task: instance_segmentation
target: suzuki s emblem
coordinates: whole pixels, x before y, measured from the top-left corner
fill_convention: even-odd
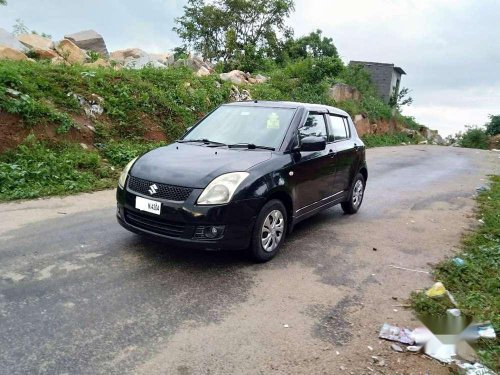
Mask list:
[[[151,185],[148,191],[151,194],[149,195],[153,195],[157,193],[157,190],[158,188],[156,184],[152,184],[154,185]]]

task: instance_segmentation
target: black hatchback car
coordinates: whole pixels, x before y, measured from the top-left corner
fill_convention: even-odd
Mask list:
[[[174,143],[151,151],[130,162],[121,175],[117,191],[117,219],[122,226],[133,232],[161,237],[175,244],[210,250],[229,249],[249,249],[256,261],[267,261],[275,256],[295,224],[323,210],[340,203],[344,211],[349,214],[357,213],[362,202],[368,174],[365,158],[365,147],[358,135],[351,119],[346,112],[329,106],[289,102],[269,102],[256,101],[232,103],[220,106],[187,131],[183,137]]]

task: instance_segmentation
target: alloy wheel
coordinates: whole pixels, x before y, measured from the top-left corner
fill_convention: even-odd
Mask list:
[[[261,241],[263,249],[267,252],[271,252],[275,250],[281,241],[284,231],[284,218],[282,212],[278,210],[274,210],[269,213],[264,221],[261,231]]]
[[[363,183],[361,180],[357,180],[354,187],[352,195],[352,203],[354,207],[358,207],[361,203],[363,196],[364,192],[364,188]]]

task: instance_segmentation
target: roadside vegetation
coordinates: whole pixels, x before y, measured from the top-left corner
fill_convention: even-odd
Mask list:
[[[464,265],[458,265],[450,258],[438,264],[434,269],[434,276],[437,281],[441,281],[454,297],[461,312],[472,317],[477,322],[491,321],[497,333],[500,329],[500,300],[499,296],[500,284],[500,176],[492,176],[490,184],[490,189],[480,193],[477,199],[479,206],[477,218],[483,222],[474,232],[464,237],[461,250],[455,256],[464,260]],[[446,315],[446,309],[454,307],[447,298],[435,299],[427,297],[424,292],[416,292],[411,296],[412,307],[419,314]],[[478,347],[478,353],[483,363],[498,372],[500,368],[500,339],[497,335],[497,340],[480,340]]]
[[[448,143],[452,144],[456,144],[462,147],[469,148],[485,149],[492,148],[500,149],[500,115],[489,115],[490,121],[482,127],[476,126],[466,126],[466,131],[457,133],[447,138]]]

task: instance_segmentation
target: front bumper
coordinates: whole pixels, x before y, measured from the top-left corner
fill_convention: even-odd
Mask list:
[[[195,188],[186,201],[182,202],[176,202],[158,199],[150,196],[139,194],[117,187],[117,219],[120,225],[132,232],[157,237],[175,246],[209,250],[238,250],[247,248],[250,244],[251,236],[256,218],[265,201],[263,198],[256,198],[231,202],[225,205],[207,206],[199,206],[195,205],[196,200],[203,190]],[[157,215],[135,209],[135,202],[136,196],[152,199],[161,203],[161,214]],[[216,239],[199,238],[198,234],[203,226],[215,226],[224,227],[223,234]]]

